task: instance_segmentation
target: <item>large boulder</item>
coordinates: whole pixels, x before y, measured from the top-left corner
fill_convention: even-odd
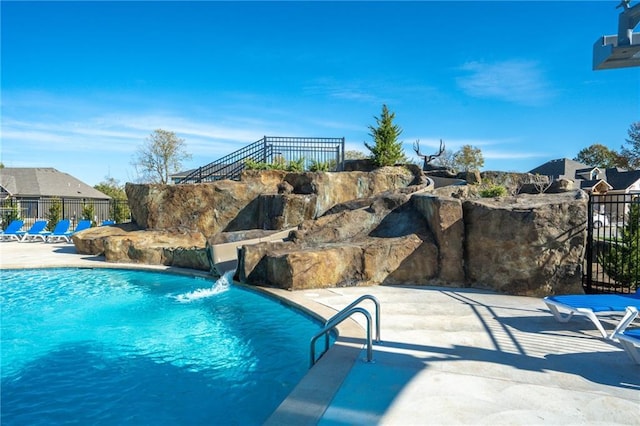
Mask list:
[[[278,171],[267,171],[260,173],[245,173],[241,182],[226,180],[210,183],[179,185],[137,184],[126,184],[126,191],[133,219],[143,229],[153,230],[170,229],[182,229],[198,231],[207,236],[211,236],[223,231],[232,231],[258,228],[259,208],[258,198],[261,194],[270,193],[277,194],[278,188],[286,173]]]
[[[110,236],[103,240],[105,260],[109,262],[124,263],[136,263],[171,266],[203,270],[209,270],[209,264],[205,249],[206,241],[203,235],[198,232],[142,231],[133,231],[124,236]]]
[[[565,293],[582,293],[581,274],[586,238],[587,196],[581,191],[554,195],[524,195],[494,199],[483,199],[463,202],[466,245],[466,269],[467,279],[472,286],[492,289],[507,294],[534,296]]]
[[[461,200],[450,197],[439,197],[428,194],[417,194],[412,197],[413,205],[425,218],[430,229],[433,233],[438,250],[438,265],[439,273],[437,279],[438,284],[455,286],[464,285],[465,280],[464,265],[464,247],[465,231],[462,204]]]
[[[132,232],[141,229],[134,223],[127,223],[118,225],[94,227],[75,233],[71,237],[72,241],[74,244],[77,252],[81,254],[99,256],[104,254],[104,242],[107,237],[118,236],[124,236],[128,235]]]

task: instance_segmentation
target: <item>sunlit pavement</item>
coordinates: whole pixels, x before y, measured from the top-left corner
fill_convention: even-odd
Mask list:
[[[270,424],[370,425],[473,424],[608,424],[631,425],[640,423],[640,366],[634,364],[616,343],[603,340],[593,325],[586,318],[578,317],[565,324],[557,323],[539,298],[505,296],[477,290],[435,287],[406,287],[378,286],[315,290],[292,292],[274,290],[269,291],[327,317],[363,294],[373,294],[381,303],[381,343],[374,345],[372,364],[367,362],[363,346],[364,328],[354,324],[341,331],[341,342],[322,358],[269,420]],[[77,255],[72,244],[57,244],[0,242],[0,268],[63,266],[96,267],[147,267],[106,263],[102,257]],[[373,314],[373,303],[366,301],[361,304]],[[353,315],[356,321],[364,326],[364,315]],[[616,318],[604,321],[611,330]],[[151,269],[170,269],[156,266]]]

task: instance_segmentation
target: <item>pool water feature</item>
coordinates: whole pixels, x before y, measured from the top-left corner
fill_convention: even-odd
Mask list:
[[[3,270],[0,292],[1,314],[1,423],[5,425],[20,424],[151,424],[156,425],[199,424],[261,424],[277,407],[308,370],[309,339],[320,330],[321,324],[268,297],[230,284],[229,275],[214,285],[209,280],[163,273],[126,270],[61,268],[57,269]]]

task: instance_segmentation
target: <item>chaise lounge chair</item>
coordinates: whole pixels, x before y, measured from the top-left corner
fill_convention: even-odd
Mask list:
[[[638,327],[629,329],[627,328],[638,316],[639,312],[637,308],[633,307],[628,307],[625,315],[614,333],[614,339],[618,340],[631,359],[640,365],[640,353],[638,349],[640,346],[640,328]]]
[[[71,236],[80,231],[90,228],[92,224],[91,220],[85,219],[80,220],[73,231],[66,231],[60,235],[55,235],[55,230],[47,239],[48,242],[52,242],[56,240],[63,240],[67,242],[71,242]]]
[[[608,339],[612,339],[615,331],[609,334],[604,328],[601,322],[598,318],[599,315],[609,315],[616,314],[623,315],[627,308],[631,306],[640,309],[640,288],[634,294],[602,294],[580,295],[569,295],[547,296],[543,300],[554,316],[560,322],[568,322],[574,314],[585,315],[593,322],[604,338]],[[564,315],[561,310],[570,311]]]
[[[27,232],[19,232],[22,236],[19,242],[32,241],[39,239],[42,239],[43,243],[45,241],[47,236],[51,234],[51,232],[45,230],[47,224],[47,220],[37,220],[30,228]]]
[[[56,225],[53,231],[45,238],[46,242],[53,242],[60,239],[68,241],[68,238],[64,235],[69,232],[70,223],[70,219],[61,219]]]
[[[19,241],[22,235],[20,230],[24,224],[22,220],[16,220],[11,221],[7,227],[0,235],[0,239],[3,241],[9,241],[14,240]]]

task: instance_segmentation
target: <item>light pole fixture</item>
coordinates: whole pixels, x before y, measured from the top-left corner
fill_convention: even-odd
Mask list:
[[[640,3],[630,7],[630,0],[622,0],[617,8],[623,7],[623,11],[619,14],[618,31],[618,35],[608,35],[600,37],[594,45],[593,52],[593,70],[597,70],[610,69],[640,66],[640,33],[634,33],[633,30],[640,22]]]

